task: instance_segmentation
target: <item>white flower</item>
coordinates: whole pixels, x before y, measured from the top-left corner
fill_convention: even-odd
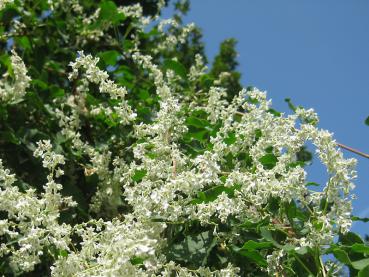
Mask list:
[[[31,79],[27,74],[27,70],[21,58],[17,54],[14,49],[12,50],[11,61],[11,67],[13,71],[14,75],[14,79],[12,83],[7,80],[8,76],[7,77],[6,73],[0,81],[0,99],[5,102],[17,102],[21,100],[26,93],[26,91],[30,84]],[[0,5],[0,11],[1,9],[1,3]]]
[[[14,0],[0,0],[0,10],[4,9],[6,6],[6,5],[14,2]]]

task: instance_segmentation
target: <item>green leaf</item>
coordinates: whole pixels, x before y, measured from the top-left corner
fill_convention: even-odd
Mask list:
[[[0,140],[5,140],[3,141],[9,142],[13,144],[17,145],[21,144],[21,141],[16,135],[13,131],[7,130],[9,131],[1,131],[0,134]]]
[[[146,260],[140,257],[132,257],[130,260],[131,264],[134,265],[139,265],[144,264],[142,263]]]
[[[57,98],[64,97],[65,94],[64,89],[58,87],[54,85],[53,85],[49,87],[51,94],[52,98]]]
[[[304,253],[306,251],[307,253],[307,251],[306,247],[305,249],[301,248],[300,249],[296,251],[295,248],[296,250],[296,246],[295,246],[291,244],[286,244],[282,246],[282,249],[287,252],[289,253],[291,252],[296,253],[294,252],[301,254],[299,253]]]
[[[308,149],[304,146],[300,148],[300,150],[296,153],[296,157],[297,161],[306,163],[311,161],[313,157],[311,152],[307,150]]]
[[[353,268],[357,269],[358,270],[362,270],[366,267],[369,266],[369,258],[364,259],[360,260],[359,260],[351,263]]]
[[[369,126],[369,116],[368,116],[365,121],[365,124]]]
[[[262,249],[269,248],[270,248],[274,245],[270,242],[259,242],[252,240],[248,240],[250,241],[245,242],[243,246],[242,245],[242,249],[251,251],[252,250]]]
[[[132,180],[136,182],[138,182],[142,180],[142,178],[146,176],[147,172],[147,171],[143,169],[144,170],[136,170],[133,176],[132,175]]]
[[[39,79],[35,79],[31,81],[31,85],[32,83],[35,87],[36,86],[42,90],[44,90],[48,88],[48,84]]]
[[[343,263],[347,265],[350,265],[351,263],[351,261],[347,253],[342,249],[334,249],[333,252],[334,255],[337,259],[338,260]]]
[[[274,154],[270,153],[269,153],[260,158],[259,160],[265,169],[270,169],[274,168],[278,160],[276,156]]]
[[[163,65],[164,69],[169,70],[167,69],[173,70],[176,74],[184,79],[188,78],[187,77],[186,69],[182,64],[177,61],[173,60],[165,60]]]
[[[351,246],[351,250],[354,252],[359,253],[369,254],[369,246],[362,244],[361,244],[356,243]]]
[[[22,36],[18,38],[16,38],[16,42],[24,49],[26,50],[30,50],[31,49],[31,45],[29,40],[27,36]]]
[[[308,182],[304,185],[307,186],[315,186],[319,187],[320,185],[320,184],[313,182]]]
[[[186,119],[186,125],[188,126],[192,126],[198,128],[205,128],[205,127],[210,125],[208,121],[203,119],[198,118],[193,116],[191,116]]]
[[[239,225],[239,227],[246,229],[259,229],[263,226],[265,226],[269,225],[270,221],[271,220],[267,217],[257,222],[248,221],[248,220]]]
[[[118,52],[114,50],[110,50],[112,51],[107,51],[99,53],[99,57],[103,60],[106,65],[111,65],[111,66],[115,65],[117,61],[119,56],[120,56],[119,52]]]
[[[138,97],[142,100],[147,100],[150,96],[149,92],[146,90],[141,89],[138,94]]]
[[[196,235],[189,235],[184,238],[184,240],[179,243],[174,244],[169,247],[167,254],[167,258],[174,261],[187,263],[193,266],[202,266],[206,264],[209,255],[211,251],[217,243],[216,238],[212,236],[212,231],[206,231]]]
[[[231,145],[235,143],[236,141],[236,137],[234,132],[229,132],[228,135],[229,136],[225,138],[224,141],[227,145]]]
[[[281,113],[271,108],[267,111],[270,113],[276,116],[276,117],[280,117],[281,115]]]
[[[292,226],[295,227],[296,220],[305,221],[309,218],[308,217],[306,213],[297,205],[296,205],[295,201],[292,201],[288,203],[285,203],[285,208],[287,216]]]
[[[59,250],[59,256],[63,257],[67,257],[68,256],[68,252],[66,250],[62,249],[63,250]]]
[[[287,103],[289,108],[293,111],[296,111],[296,106],[292,103],[290,98],[285,98],[285,102]]]
[[[91,94],[89,93],[87,93],[86,97],[86,101],[88,105],[93,106],[97,105],[101,102]]]
[[[189,135],[191,137],[202,142],[203,140],[204,142],[204,139],[205,135],[209,132],[205,130],[202,131],[196,132],[190,132]]]
[[[297,254],[302,255],[304,255],[308,253],[309,252],[309,248],[305,246],[304,247],[300,247],[298,250],[294,250]]]
[[[340,242],[345,245],[350,245],[350,246],[356,243],[362,244],[363,242],[363,241],[360,236],[355,233],[351,232],[349,232],[345,234],[340,234],[339,239]]]
[[[99,19],[105,21],[109,21],[114,24],[119,23],[117,22],[122,21],[126,18],[125,17],[123,14],[119,13],[116,5],[113,1],[104,1],[100,3],[100,10]]]
[[[267,228],[269,227],[261,227],[260,230],[260,232],[263,238],[267,239],[266,240],[270,242],[275,246],[279,248],[282,248],[282,245],[277,242],[273,237],[271,231]]]
[[[251,251],[247,251],[242,249],[237,252],[240,254],[248,258],[253,261],[257,264],[262,267],[266,267],[267,266],[267,262],[265,258],[257,251],[253,250]]]
[[[213,201],[217,199],[218,196],[224,192],[225,193],[231,198],[234,197],[234,190],[238,190],[242,187],[241,186],[237,184],[231,187],[226,187],[221,185],[213,187],[203,192],[199,192],[198,196],[199,197],[194,199],[190,202],[193,204],[208,203]]]
[[[364,223],[369,222],[369,218],[362,218],[355,216],[353,216],[351,217],[352,221],[357,221],[366,222]]]
[[[365,267],[358,272],[358,277],[368,277],[369,275],[369,265]]]

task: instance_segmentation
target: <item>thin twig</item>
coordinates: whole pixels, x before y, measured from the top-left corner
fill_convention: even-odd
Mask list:
[[[338,146],[344,149],[361,156],[365,158],[368,158],[369,160],[369,154],[364,153],[358,150],[352,148],[343,144],[339,143],[337,143]],[[241,116],[245,113],[237,111],[236,112],[237,115],[241,115]]]
[[[344,149],[345,149],[356,154],[369,159],[369,154],[367,154],[352,148],[340,143],[337,143],[337,145]]]
[[[324,263],[320,255],[319,258],[319,259],[322,271],[323,277],[327,277],[327,275],[325,269]]]

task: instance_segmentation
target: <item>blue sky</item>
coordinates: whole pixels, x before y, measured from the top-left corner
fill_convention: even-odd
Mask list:
[[[218,50],[220,42],[227,38],[233,37],[238,40],[237,49],[239,53],[239,70],[242,74],[242,83],[246,86],[252,85],[268,92],[268,96],[273,99],[273,107],[280,111],[289,112],[284,99],[288,97],[297,105],[301,105],[307,108],[314,108],[320,117],[320,127],[332,131],[337,141],[369,154],[369,126],[364,125],[364,120],[369,114],[369,0],[302,0],[298,1],[294,0],[192,0],[191,10],[185,19],[185,23],[194,22],[203,30],[206,52],[211,61]],[[358,198],[354,203],[354,211],[356,215],[369,217],[369,160],[344,150],[345,157],[354,157],[358,159],[358,175],[355,192]],[[317,160],[314,161],[309,179],[316,182],[325,183],[326,173]],[[353,230],[362,234],[369,233],[369,224],[354,223]],[[171,9],[167,9],[163,16],[168,17]]]

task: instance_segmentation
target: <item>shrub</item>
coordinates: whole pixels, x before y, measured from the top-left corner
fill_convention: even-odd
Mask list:
[[[233,40],[225,40],[212,67],[207,67],[200,31],[194,24],[184,25],[181,21],[189,6],[185,1],[176,2],[176,12],[171,19],[163,20],[158,16],[165,1],[45,1],[8,1],[0,1],[1,68],[3,75],[0,85],[1,148],[0,179],[0,270],[4,275],[71,276],[330,276],[339,274],[342,264],[347,265],[352,273],[364,276],[368,269],[368,246],[354,233],[349,232],[351,224],[351,205],[355,160],[344,158],[331,134],[316,127],[319,119],[312,109],[295,108],[293,115],[284,115],[274,110],[265,93],[252,87],[241,89]],[[307,182],[305,167],[309,164],[312,155],[304,148],[307,141],[316,147],[316,154],[327,168],[329,178],[324,186]],[[332,253],[337,258],[331,259],[325,255]]]

